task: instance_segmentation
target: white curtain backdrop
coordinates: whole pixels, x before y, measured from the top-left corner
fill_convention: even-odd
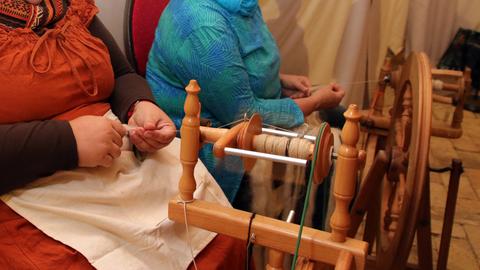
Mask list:
[[[471,29],[479,29],[480,25],[480,0],[411,0],[409,11],[407,33],[406,39],[407,51],[423,51],[428,54],[433,65],[437,64],[439,60],[445,51],[460,27]]]
[[[357,40],[362,38],[362,23],[357,26],[350,23],[352,13],[357,15],[353,18],[358,22],[362,22],[365,16],[355,12],[362,2],[368,2],[368,0],[360,0],[356,1],[346,0],[339,1],[335,0],[260,0],[263,15],[280,49],[282,60],[281,72],[305,75],[310,78],[313,84],[327,84],[334,80],[339,82],[344,79],[349,80],[356,71],[356,64],[360,50],[355,44],[362,44]],[[349,40],[349,46],[342,46],[344,37]],[[353,33],[355,27],[360,28],[360,33]],[[346,28],[353,31],[345,34]],[[342,64],[338,64],[339,58]]]
[[[351,7],[348,21],[344,31],[336,61],[334,72],[337,82],[360,82],[365,80],[368,34],[368,18],[370,7],[370,0],[354,0]],[[365,90],[364,85],[359,83],[353,84],[344,84],[343,86],[347,93],[342,102],[343,105],[354,103],[362,106]]]
[[[408,51],[423,51],[427,53],[434,64],[439,60],[459,27],[480,30],[480,0],[259,0],[265,20],[277,41],[282,55],[282,72],[306,75],[315,83],[359,81],[367,79],[375,80],[388,48],[397,54],[406,46]],[[100,10],[99,16],[123,50],[123,36],[125,0],[97,0],[96,3]],[[366,89],[361,85],[345,86],[348,92],[344,102],[361,104]]]

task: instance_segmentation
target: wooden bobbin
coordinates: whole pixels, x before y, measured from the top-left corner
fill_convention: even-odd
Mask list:
[[[267,143],[269,149],[257,149],[254,145],[254,139],[262,133],[262,120],[259,114],[254,114],[248,121],[240,124],[227,131],[222,131],[221,134],[211,131],[211,128],[203,128],[203,131],[208,131],[209,135],[203,134],[204,140],[208,140],[207,136],[211,138],[215,137],[218,140],[214,143],[213,152],[216,157],[221,158],[225,155],[224,150],[226,146],[235,147],[245,150],[254,151],[258,151],[266,153],[279,155],[280,149],[273,149],[276,147],[281,147],[284,145],[276,145],[273,143]],[[299,149],[295,143],[304,143],[304,139],[298,138],[291,139],[291,150],[296,149],[296,151],[302,151],[302,153],[291,153],[293,157],[309,159],[311,160],[315,151],[317,154],[317,159],[315,165],[314,177],[313,179],[316,184],[322,183],[324,178],[328,175],[332,162],[333,136],[330,127],[327,123],[323,123],[317,136],[320,141],[316,150],[314,144],[308,143],[306,149]],[[256,158],[242,157],[245,171],[250,171],[255,164]],[[268,134],[265,138],[270,141],[282,138]]]
[[[327,123],[323,123],[324,127],[320,129],[318,136],[320,139],[319,147],[315,149],[313,144],[308,148],[314,150],[307,155],[310,159],[313,157],[313,151],[317,152],[317,160],[315,166],[314,182],[318,184],[323,182],[323,180],[328,174],[330,169],[333,143],[333,136],[330,127]],[[258,114],[254,114],[248,122],[239,133],[237,139],[237,147],[241,149],[257,151],[256,150],[253,143],[255,136],[260,135],[262,131],[262,122],[261,118]],[[245,170],[249,171],[254,165],[256,160],[253,158],[243,158]],[[265,152],[274,154],[276,149],[265,149]],[[272,135],[270,139],[274,139],[276,137]],[[298,152],[296,156],[299,156]]]
[[[253,137],[262,133],[262,120],[259,114],[253,114],[249,121],[239,134],[237,138],[237,144],[238,148],[246,150],[253,150]],[[245,171],[250,171],[253,167],[255,165],[256,159],[252,158],[244,157],[242,158]]]

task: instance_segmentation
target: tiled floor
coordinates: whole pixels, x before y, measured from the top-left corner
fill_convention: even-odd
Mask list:
[[[463,163],[465,172],[461,177],[452,237],[448,262],[448,269],[480,269],[480,114],[464,111],[463,136],[459,139],[431,138],[430,163],[432,167],[444,167],[450,165],[452,158],[459,158]],[[431,173],[431,196],[432,232],[434,253],[434,264],[436,264],[440,242],[440,237],[442,226],[442,222],[449,181],[449,173]],[[452,108],[441,104],[434,104],[433,115],[434,120],[451,122]],[[411,259],[415,260],[415,255]]]

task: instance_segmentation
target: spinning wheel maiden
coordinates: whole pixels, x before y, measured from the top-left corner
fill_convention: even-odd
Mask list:
[[[401,74],[394,90],[395,94],[394,102],[388,116],[383,116],[383,96],[388,80],[381,82],[379,88],[372,102],[370,110],[362,112],[362,118],[361,122],[366,132],[366,139],[364,145],[367,154],[365,167],[360,190],[351,212],[353,225],[348,236],[354,236],[366,212],[368,212],[365,225],[364,240],[370,243],[370,252],[372,247],[376,247],[374,266],[377,269],[405,269],[414,237],[418,227],[419,214],[423,203],[430,198],[425,198],[426,176],[428,172],[428,158],[431,128],[432,96],[432,77],[428,58],[424,54],[412,53],[404,64]],[[388,75],[388,69],[383,69],[380,76],[383,78]]]

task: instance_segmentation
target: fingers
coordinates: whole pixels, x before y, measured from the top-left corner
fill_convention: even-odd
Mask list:
[[[143,126],[144,129],[147,130],[153,130],[157,129],[157,126],[155,121],[146,121],[144,125]]]
[[[154,140],[150,139],[146,139],[145,137],[141,135],[141,133],[137,131],[133,131],[130,136],[130,139],[133,144],[137,147],[137,149],[143,152],[147,152],[150,153],[154,152],[163,147],[166,145]]]
[[[175,126],[168,116],[157,106],[150,102],[146,102],[137,104],[136,110],[128,122],[129,125],[138,127],[135,129],[130,131],[130,140],[137,148],[139,150],[143,152],[154,152],[161,148],[162,148],[172,141],[176,134],[176,130]]]
[[[147,152],[154,152],[166,146],[172,141],[176,134],[176,130],[172,123],[161,123],[156,130],[133,130],[130,135],[131,142],[135,144],[140,151]]]
[[[306,93],[297,90],[287,89],[283,88],[282,91],[283,96],[289,97],[293,99],[299,98],[308,97],[310,92]]]
[[[298,93],[291,95],[290,98],[295,99],[307,97],[306,96],[304,93],[298,92]]]
[[[160,129],[151,131],[147,130],[146,130],[144,134],[144,138],[148,141],[150,140],[158,142],[162,144],[167,144],[171,142],[175,136],[176,134],[176,129],[170,126],[165,126],[161,128]]]
[[[310,96],[311,89],[311,85],[308,79],[308,78],[299,76],[294,82],[295,91],[296,90],[301,92],[306,96]]]
[[[297,91],[303,93],[305,97],[307,97],[311,95],[311,83],[309,79],[307,77],[303,76],[296,75],[280,74],[280,78],[282,86],[285,89],[289,89],[295,91]],[[291,95],[287,95],[287,96],[292,97]]]
[[[116,158],[120,157],[122,151],[121,150],[121,143],[119,146],[117,143],[113,142],[105,146],[104,153],[105,153],[104,157],[101,159],[98,165],[104,167],[108,167],[112,166],[113,163]]]
[[[110,120],[113,128],[118,134],[121,137],[125,136],[127,131],[126,132],[126,128],[119,122],[114,120]]]
[[[104,167],[108,167],[112,166],[114,158],[110,155],[105,155],[100,164],[100,166]]]
[[[304,89],[303,93],[304,92],[306,96],[310,96],[311,94],[311,88],[312,86],[310,81],[307,77],[301,76],[300,79],[300,83]]]
[[[108,154],[114,158],[118,158],[121,154],[121,143],[120,145],[113,143],[115,144],[112,144],[108,152]]]
[[[113,131],[111,135],[111,138],[113,142],[116,146],[121,147],[123,145],[123,141],[122,136],[118,132],[114,131]]]
[[[109,120],[112,127],[112,132],[110,132],[111,143],[107,143],[107,148],[105,151],[106,155],[104,156],[99,165],[105,167],[110,167],[113,163],[113,161],[121,155],[121,148],[123,144],[122,138],[127,132],[124,126],[120,122],[113,120]]]
[[[341,101],[345,95],[345,90],[339,84],[335,83],[330,83],[329,87]]]

